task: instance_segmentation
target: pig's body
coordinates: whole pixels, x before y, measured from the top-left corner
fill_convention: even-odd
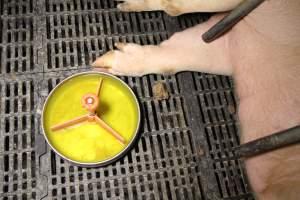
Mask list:
[[[242,130],[242,143],[250,141],[300,124],[300,1],[296,0],[285,1],[281,0],[272,0],[264,3],[237,25],[226,35],[210,44],[204,43],[201,39],[201,35],[218,20],[220,16],[212,19],[205,23],[176,34],[159,46],[140,46],[132,44],[117,44],[121,51],[114,51],[96,60],[94,67],[106,67],[109,72],[122,75],[133,75],[138,76],[150,73],[174,73],[185,70],[206,72],[220,74],[233,75],[236,85],[237,94],[239,98],[239,109],[238,113]],[[252,187],[260,199],[278,199],[287,200],[300,199],[300,145],[295,145],[251,158],[246,161],[246,168]]]

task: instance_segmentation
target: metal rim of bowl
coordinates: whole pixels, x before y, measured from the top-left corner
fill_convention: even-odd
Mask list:
[[[74,74],[69,77],[65,79],[56,86],[55,86],[47,97],[43,106],[41,120],[43,134],[47,143],[51,148],[54,152],[62,158],[78,166],[87,167],[100,167],[108,165],[116,161],[125,155],[132,147],[138,137],[138,135],[141,123],[141,114],[140,105],[138,100],[136,96],[128,84],[127,84],[121,79],[115,76],[108,73],[95,71],[91,71],[89,72],[82,72]],[[49,100],[54,92],[66,82],[71,79],[78,76],[84,75],[88,75],[90,74],[97,74],[101,75],[108,76],[118,81],[125,86],[132,95],[135,101],[137,108],[138,116],[137,127],[133,137],[131,140],[123,150],[111,158],[98,162],[93,162],[89,163],[85,162],[81,162],[73,160],[63,155],[57,150],[53,147],[49,141],[44,128],[44,112]]]

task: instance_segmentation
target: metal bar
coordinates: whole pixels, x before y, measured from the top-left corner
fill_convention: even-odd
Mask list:
[[[236,156],[241,157],[249,157],[268,152],[269,151],[274,150],[280,148],[298,143],[300,143],[300,125],[297,126],[280,132],[279,132],[269,136],[252,141],[244,144],[234,149],[234,152]]]
[[[202,39],[206,42],[209,43],[221,36],[228,31],[237,23],[252,11],[262,3],[266,0],[245,0],[245,1],[241,3],[238,7],[231,11],[230,14],[225,17],[219,22],[202,35]]]

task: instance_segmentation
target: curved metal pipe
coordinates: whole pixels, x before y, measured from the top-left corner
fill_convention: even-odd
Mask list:
[[[300,125],[297,126],[280,132],[279,132],[266,137],[261,138],[244,144],[235,148],[234,151],[235,156],[240,157],[249,157],[268,152],[276,149],[295,144],[300,143]]]
[[[228,15],[215,25],[202,35],[202,39],[206,42],[208,43],[213,41],[228,31],[237,23],[252,11],[262,3],[266,0],[245,0],[245,1],[241,3],[238,7],[231,11],[229,15]]]

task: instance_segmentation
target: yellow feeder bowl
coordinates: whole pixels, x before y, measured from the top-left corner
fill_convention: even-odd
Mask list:
[[[54,151],[63,158],[77,165],[89,167],[102,166],[112,163],[125,154],[132,145],[137,136],[140,123],[140,108],[136,97],[128,85],[118,78],[109,74],[98,72],[87,72],[74,75],[66,79],[56,86],[47,98],[43,108],[42,119],[42,128],[47,142]]]

